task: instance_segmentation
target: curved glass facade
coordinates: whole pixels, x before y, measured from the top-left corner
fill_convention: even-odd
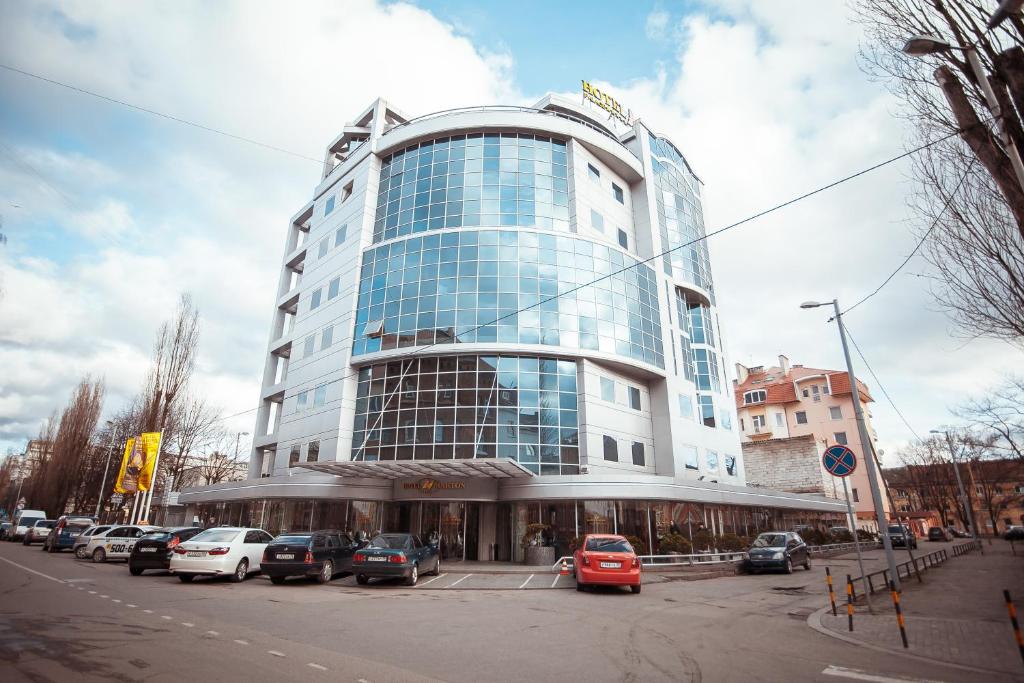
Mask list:
[[[477,133],[439,138],[411,146],[382,159],[373,241],[378,242],[429,230],[482,226],[514,226],[569,230],[567,153],[565,141],[543,136],[523,133]]]
[[[664,272],[671,276],[693,284],[709,292],[714,297],[713,283],[704,225],[699,193],[699,182],[684,159],[670,143],[651,135],[650,142],[659,228],[663,245],[672,251],[663,256]]]
[[[359,369],[352,460],[418,460],[501,457],[516,460],[537,474],[579,474],[577,382],[576,361],[522,356],[459,355],[436,358],[415,358],[375,364]]]
[[[665,368],[655,275],[652,269],[614,248],[571,236],[522,231],[464,230],[411,238],[366,250],[363,257],[352,355],[422,345],[481,342],[486,343],[537,344],[605,352]],[[604,279],[591,285],[580,286],[600,278]]]

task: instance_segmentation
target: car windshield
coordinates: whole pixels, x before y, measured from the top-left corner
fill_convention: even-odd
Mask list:
[[[753,547],[758,548],[770,548],[785,547],[786,543],[786,538],[785,534],[762,534],[753,542]]]
[[[43,520],[45,521],[38,522],[35,526],[42,528],[53,528],[56,524],[56,520]]]
[[[79,534],[86,530],[89,527],[86,525],[68,525],[65,527],[65,531],[75,534]]]
[[[373,538],[370,543],[370,548],[395,549],[402,549],[407,545],[409,536],[404,534],[382,534]]]
[[[44,518],[36,517],[25,517],[20,520],[19,523],[20,526],[34,526],[35,523],[42,520]]]
[[[191,540],[197,542],[230,542],[236,539],[240,532],[238,529],[211,529],[195,535]]]
[[[597,538],[588,538],[585,550],[592,551],[633,553],[633,549],[625,539],[617,538],[605,538],[597,537]]]
[[[141,538],[143,539],[154,540],[167,540],[172,536],[172,532],[163,530],[156,531],[145,533]]]
[[[274,543],[287,544],[300,544],[304,545],[309,543],[311,535],[282,535],[273,540]]]
[[[903,533],[904,529],[900,526],[889,526],[887,531],[891,534],[896,534]]]

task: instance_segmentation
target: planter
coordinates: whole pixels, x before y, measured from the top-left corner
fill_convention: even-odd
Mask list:
[[[525,564],[532,566],[552,566],[556,560],[556,549],[552,546],[527,546],[525,549]]]

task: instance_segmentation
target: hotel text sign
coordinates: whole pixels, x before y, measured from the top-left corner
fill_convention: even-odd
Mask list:
[[[442,482],[429,478],[425,478],[415,482],[407,482],[403,484],[403,488],[407,490],[418,490],[424,493],[430,493],[436,490],[456,490],[465,489],[465,482],[458,481],[452,482]]]
[[[623,111],[621,104],[614,98],[593,86],[587,80],[582,80],[582,89],[584,99],[588,100],[605,110],[612,116],[628,126],[632,125],[630,110]]]

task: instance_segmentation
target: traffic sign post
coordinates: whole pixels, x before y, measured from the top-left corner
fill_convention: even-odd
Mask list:
[[[863,584],[863,591],[868,605],[869,613],[874,613],[869,589],[866,584],[863,560],[857,532],[856,520],[849,494],[846,478],[856,470],[857,464],[857,457],[851,449],[843,445],[834,445],[825,450],[822,460],[823,465],[830,474],[841,479],[847,507],[848,518],[857,556]]]

